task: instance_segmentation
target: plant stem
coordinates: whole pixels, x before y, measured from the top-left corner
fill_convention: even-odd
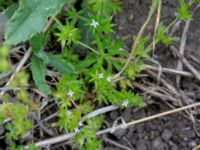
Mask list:
[[[122,128],[127,128],[134,125],[145,122],[162,117],[168,115],[172,114],[189,109],[191,108],[200,106],[200,102],[196,102],[198,103],[194,103],[190,105],[189,105],[174,109],[161,113],[147,117],[141,119],[135,120],[132,121],[125,124],[119,125],[115,127],[114,128],[116,130]],[[49,145],[59,143],[67,140],[75,136],[77,134],[73,133],[67,133],[69,134],[65,134],[61,135],[51,138],[41,141],[40,141],[36,143],[35,144],[36,147],[41,146]],[[108,133],[110,133],[110,131],[114,129],[113,128],[113,127],[109,128],[96,132],[96,135],[100,135]],[[25,146],[26,149],[28,149],[28,146]]]
[[[134,43],[132,47],[132,50],[130,54],[128,59],[125,64],[122,68],[114,77],[114,79],[118,78],[124,71],[126,69],[133,57],[134,52],[139,42],[139,40],[143,33],[146,27],[149,23],[154,13],[154,11],[155,11],[158,4],[158,1],[160,0],[153,0],[149,14],[146,20],[142,26],[138,34]]]
[[[98,34],[95,34],[95,38],[97,42],[98,50],[99,48],[100,54],[103,58],[104,56],[104,49]]]
[[[80,41],[78,41],[78,45],[79,44],[84,47],[90,50],[96,54],[96,55],[100,55],[98,51],[86,44]]]
[[[61,27],[62,25],[62,23],[55,17],[53,18],[56,23]]]

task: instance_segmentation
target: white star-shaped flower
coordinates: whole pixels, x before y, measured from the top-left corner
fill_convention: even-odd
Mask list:
[[[70,91],[66,94],[71,97],[75,94],[74,93],[72,90],[68,90]]]
[[[122,104],[122,106],[127,107],[129,103],[129,100],[127,99],[126,98]]]
[[[94,27],[95,28],[100,25],[99,24],[97,21],[93,20],[92,21],[90,25]]]
[[[111,82],[112,76],[111,78],[110,76],[105,79],[109,82]]]
[[[78,127],[74,129],[75,134],[76,133],[80,132],[79,128]]]
[[[101,74],[98,74],[98,78],[100,79],[103,78],[103,73],[99,73]]]
[[[71,111],[67,111],[68,116],[70,116],[72,114]]]
[[[177,16],[178,14],[178,12],[174,12],[174,16]]]
[[[79,126],[83,126],[83,123],[81,122],[79,122]]]

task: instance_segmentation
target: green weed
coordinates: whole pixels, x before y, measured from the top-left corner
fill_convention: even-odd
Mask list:
[[[15,78],[7,85],[12,88],[20,88],[16,92],[16,98],[14,102],[8,92],[2,97],[3,103],[0,107],[0,118],[1,124],[5,124],[7,132],[6,137],[11,143],[25,137],[27,131],[33,129],[33,123],[29,117],[31,111],[39,111],[39,105],[32,101],[29,94],[26,89],[30,86],[29,77],[33,80],[37,88],[45,95],[53,98],[58,107],[59,111],[57,116],[58,120],[55,124],[60,130],[68,133],[73,132],[77,134],[72,140],[75,143],[74,148],[93,150],[102,149],[102,141],[94,134],[101,128],[103,121],[103,116],[98,116],[87,120],[83,120],[83,116],[95,110],[100,106],[107,105],[116,105],[122,109],[132,106],[142,107],[146,106],[142,97],[132,91],[132,81],[145,69],[143,59],[151,59],[151,53],[156,43],[162,43],[168,46],[175,42],[176,38],[169,36],[168,31],[177,20],[182,20],[184,21],[192,19],[190,9],[193,4],[199,3],[199,0],[194,0],[191,4],[186,0],[181,0],[177,10],[177,15],[174,21],[170,25],[166,26],[161,22],[159,23],[154,42],[151,42],[151,35],[144,35],[134,36],[133,40],[137,42],[134,50],[130,54],[127,50],[124,43],[125,38],[116,38],[113,21],[113,15],[122,10],[121,6],[122,2],[119,0],[86,0],[81,5],[81,9],[77,10],[72,4],[70,0],[41,0],[35,1],[25,0],[21,0],[18,7],[13,8],[14,12],[7,25],[4,44],[12,45],[21,44],[26,41],[28,41],[32,51],[30,72],[30,76],[26,71],[15,72]],[[8,61],[9,49],[6,45],[0,49],[0,64],[1,62],[0,72],[4,72],[8,70],[11,65]],[[47,83],[46,76],[53,76],[49,73],[49,69],[60,73],[56,78],[58,80],[55,87]],[[151,20],[153,15],[159,4],[159,0],[153,0],[149,15],[147,19],[147,23]],[[44,30],[49,16],[56,22],[48,30]],[[56,43],[59,50],[44,51],[45,47],[48,44],[50,47]],[[67,12],[62,12],[59,16],[54,15],[61,11],[61,9],[64,4],[68,4],[70,8]],[[0,10],[7,6],[10,1],[7,3],[0,1]],[[13,144],[11,150],[24,149]],[[35,149],[34,144],[30,144],[28,149]],[[115,78],[118,72],[120,72],[120,77]],[[131,61],[127,62],[128,57]]]

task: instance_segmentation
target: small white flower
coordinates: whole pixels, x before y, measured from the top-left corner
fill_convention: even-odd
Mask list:
[[[111,82],[112,76],[111,78],[110,76],[105,79],[109,82]]]
[[[90,25],[94,27],[95,28],[100,25],[99,24],[97,21],[93,20],[92,21]]]
[[[79,126],[83,126],[83,123],[81,122],[79,122]]]
[[[72,36],[72,33],[70,33],[69,36]]]
[[[67,111],[68,116],[70,116],[72,114],[71,111]]]
[[[101,79],[99,78],[103,78],[103,73],[99,73],[101,74],[98,74],[98,78]]]
[[[74,129],[75,134],[76,133],[80,132],[79,128],[78,127]]]
[[[178,14],[178,12],[174,12],[174,16],[177,16]]]
[[[127,107],[129,103],[129,100],[127,99],[126,98],[122,104],[122,106]]]
[[[74,93],[72,90],[68,90],[70,91],[66,94],[71,97],[75,94]]]

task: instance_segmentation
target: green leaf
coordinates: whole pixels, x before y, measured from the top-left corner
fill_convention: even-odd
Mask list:
[[[74,74],[76,73],[74,68],[73,65],[67,62],[66,62],[63,60],[57,55],[55,55],[50,53],[46,53],[46,55],[49,61],[49,64],[58,70],[59,72],[64,73],[70,74]]]
[[[35,142],[33,142],[28,145],[29,149],[27,150],[40,150],[42,149],[38,147],[37,149],[34,143]]]
[[[168,35],[167,35],[166,31],[167,32],[166,28],[163,24],[162,22],[161,22],[158,27],[158,31],[156,37],[158,42],[162,42],[163,43],[167,46],[171,45],[175,39],[172,37]]]
[[[89,15],[89,18],[91,19],[88,19],[86,24],[92,32],[93,33],[99,32],[110,33],[114,32],[113,28],[114,24],[112,24],[112,16],[103,17],[99,15]],[[95,23],[93,22],[97,23],[97,26],[95,27],[91,24]]]
[[[148,35],[140,37],[139,41],[135,50],[134,51],[134,55],[139,56],[143,58],[150,59],[150,57],[148,53],[145,48],[146,45],[150,39],[150,35]],[[134,38],[135,40],[135,37]]]
[[[80,133],[82,134],[77,134],[72,140],[75,142],[78,149],[94,150],[101,150],[102,148],[101,143],[102,145],[102,141],[97,138],[95,134],[95,132],[99,130],[102,125],[103,121],[103,117],[101,116],[97,116],[97,117],[87,120],[87,125],[85,125],[81,128],[81,132]]]
[[[121,6],[120,8],[121,2],[118,0],[88,0],[88,3],[92,8],[95,13],[99,11],[101,11],[101,14],[105,16],[109,15],[113,13],[115,14],[119,11],[121,10]]]
[[[10,7],[9,6],[5,12],[5,15],[10,19],[18,8],[20,6],[16,3],[13,3]]]
[[[193,3],[199,4],[200,2],[200,0],[193,0]]]
[[[46,43],[46,37],[42,34],[38,34],[32,38],[30,42],[33,52],[38,52],[43,50]]]
[[[84,60],[79,63],[78,63],[76,67],[79,69],[76,69],[80,72],[85,70],[85,69],[95,63],[98,59],[98,57],[97,56],[93,54],[91,54],[87,55],[87,56]]]
[[[50,16],[59,12],[61,8],[64,3],[68,2],[68,0],[21,0],[18,9],[11,19],[8,22],[5,35],[6,39],[5,43],[10,44],[16,44],[20,42],[25,41],[29,39],[35,35],[43,30],[47,22],[47,18]]]
[[[45,80],[46,71],[46,67],[42,60],[38,58],[35,56],[33,56],[32,59],[31,69],[33,78],[34,81],[39,90],[40,90],[46,94],[47,94],[47,95],[51,93],[51,89],[50,88],[47,84]]]
[[[78,44],[78,39],[80,38],[79,34],[80,30],[79,29],[74,27],[74,25],[68,22],[67,21],[66,25],[63,25],[58,28],[59,30],[59,32],[55,34],[58,38],[58,41],[61,41],[61,43],[64,47],[66,45],[64,44],[70,45],[72,42],[76,44],[77,42]],[[67,40],[67,44],[66,42]]]
[[[180,5],[177,9],[178,13],[177,18],[185,21],[193,19],[192,18],[192,17],[190,9],[190,5],[188,1],[186,0],[181,0]]]
[[[60,129],[64,129],[67,130],[65,131],[70,130],[72,133],[76,127],[77,128],[79,123],[82,119],[80,110],[76,109],[71,110],[67,110],[66,107],[60,107],[60,108],[58,116],[59,117],[58,124],[60,127]]]

